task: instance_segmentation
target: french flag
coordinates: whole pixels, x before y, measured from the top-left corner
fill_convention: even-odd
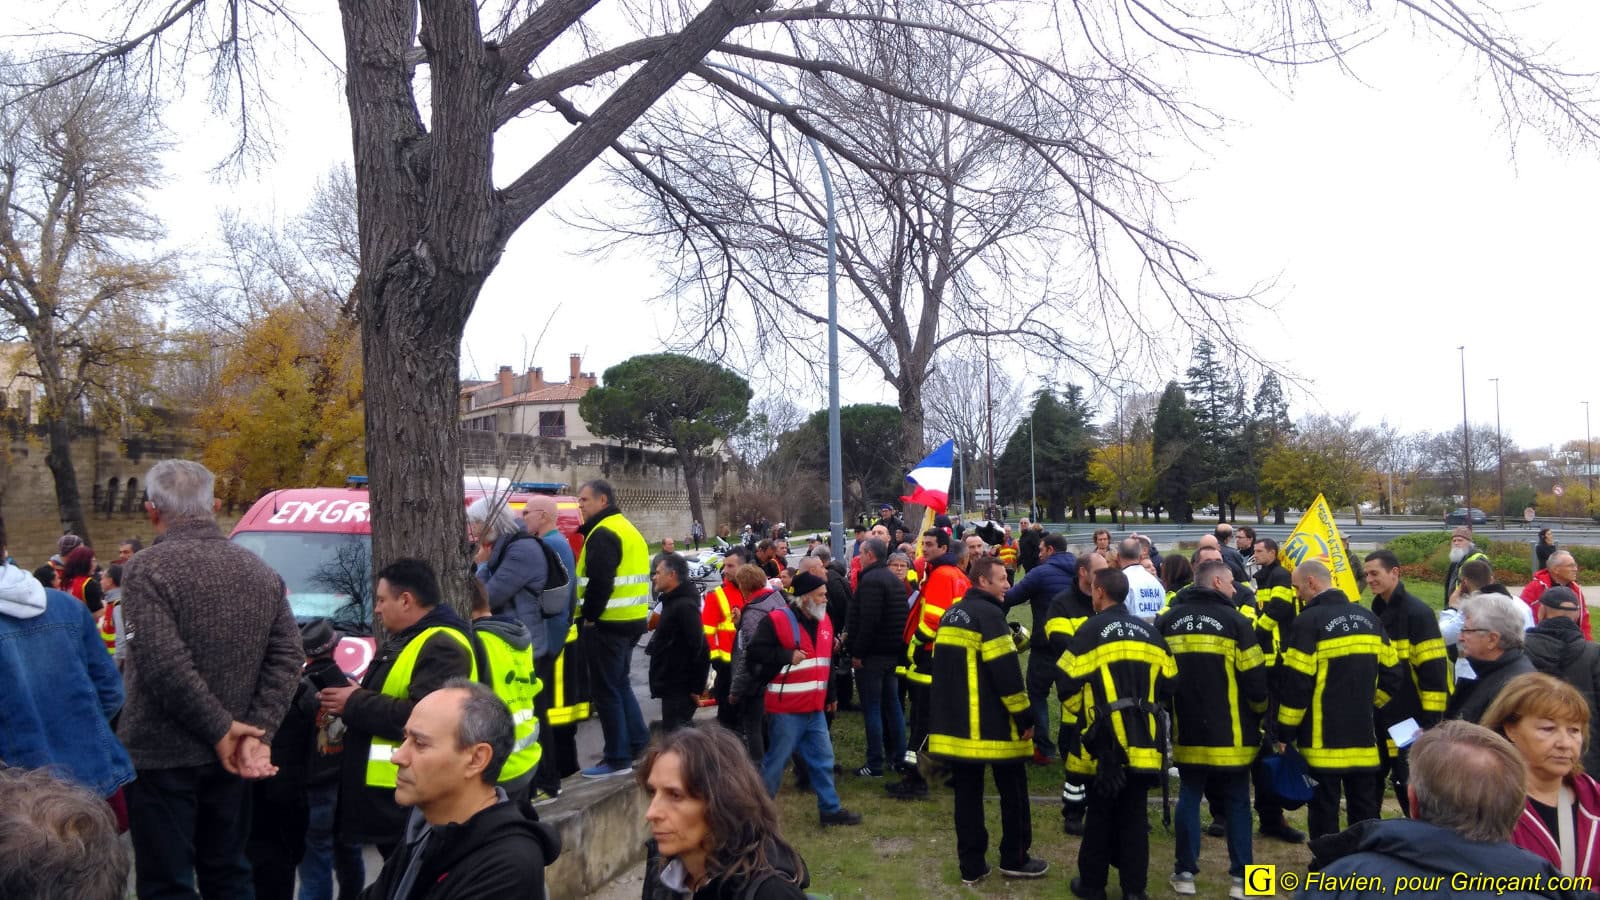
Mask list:
[[[939,446],[906,475],[906,481],[912,484],[912,494],[900,497],[903,502],[923,505],[938,513],[946,513],[953,466],[953,439]]]

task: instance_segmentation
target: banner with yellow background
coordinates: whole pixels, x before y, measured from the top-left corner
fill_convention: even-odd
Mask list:
[[[1361,592],[1354,561],[1349,558],[1334,521],[1333,512],[1320,492],[1289,537],[1280,547],[1280,562],[1290,571],[1304,559],[1317,559],[1327,565],[1333,576],[1333,585],[1343,591],[1353,601],[1359,601]]]

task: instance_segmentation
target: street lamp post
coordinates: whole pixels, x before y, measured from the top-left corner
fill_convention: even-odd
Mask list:
[[[1461,356],[1461,377],[1463,408],[1463,443],[1464,505],[1466,509],[1465,523],[1469,529],[1472,524],[1471,481],[1470,438],[1470,429],[1467,416],[1466,374],[1464,358],[1464,346],[1458,346]]]
[[[1500,529],[1505,530],[1504,470],[1503,449],[1503,433],[1501,429],[1500,400],[1500,378],[1496,377],[1490,379],[1495,385],[1497,448],[1497,474],[1500,514]]]
[[[817,140],[807,135],[807,140],[821,175],[825,196],[827,217],[826,241],[828,305],[828,365],[829,373],[828,444],[831,548],[835,559],[845,559],[843,491],[840,408],[837,285],[837,225],[835,211],[835,196],[830,172]],[[722,63],[703,61],[706,66],[745,78],[762,89],[780,103],[789,104],[783,94],[766,81],[750,73]]]
[[[1593,474],[1592,433],[1590,429],[1590,401],[1581,401],[1585,408],[1586,434],[1586,469],[1588,492],[1588,504],[1592,507],[1594,502],[1593,493],[1594,489]]]

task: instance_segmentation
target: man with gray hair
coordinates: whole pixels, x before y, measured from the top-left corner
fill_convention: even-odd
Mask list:
[[[1456,685],[1446,710],[1446,717],[1478,722],[1500,691],[1516,676],[1536,671],[1532,661],[1523,653],[1526,617],[1520,600],[1497,593],[1478,593],[1464,599],[1460,606],[1463,621],[1458,640],[1461,655],[1467,662],[1466,667],[1458,664]]]
[[[1374,893],[1370,885],[1350,876],[1373,877],[1392,891],[1400,879],[1409,879],[1409,895],[1427,898],[1566,898],[1578,895],[1560,887],[1560,874],[1550,863],[1512,845],[1509,839],[1525,805],[1525,764],[1519,752],[1504,738],[1476,724],[1449,721],[1423,733],[1411,747],[1411,775],[1407,789],[1412,817],[1359,822],[1345,832],[1312,842],[1312,871],[1298,897],[1318,900],[1366,897]]]
[[[544,868],[560,854],[560,836],[539,822],[529,806],[513,803],[496,783],[514,743],[514,725],[507,707],[491,690],[471,680],[457,678],[418,701],[406,722],[404,743],[391,755],[397,769],[395,802],[412,808],[402,843],[387,860],[377,881],[361,895],[368,900],[401,900],[412,896],[416,885],[426,886],[426,895],[434,900],[544,897]]]
[[[126,895],[130,860],[119,839],[115,817],[109,804],[86,788],[54,777],[45,769],[0,768],[0,898],[57,898],[61,900],[120,900]]]
[[[192,897],[197,889],[205,897],[252,897],[251,869],[245,855],[249,819],[249,781],[274,775],[268,745],[289,707],[304,664],[300,635],[280,577],[254,554],[228,540],[215,522],[214,476],[198,463],[177,459],[158,462],[146,475],[146,512],[161,541],[128,561],[123,583],[126,701],[118,731],[138,775],[125,791],[140,897]]]

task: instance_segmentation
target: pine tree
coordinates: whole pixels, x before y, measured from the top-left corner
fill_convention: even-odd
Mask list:
[[[1198,446],[1198,432],[1195,415],[1188,407],[1183,389],[1175,381],[1168,384],[1160,399],[1152,429],[1152,446],[1156,473],[1156,500],[1169,511],[1170,521],[1187,523],[1194,521],[1190,497],[1203,465]]]
[[[1250,487],[1254,495],[1258,520],[1262,518],[1262,466],[1272,452],[1283,445],[1294,433],[1281,385],[1276,375],[1268,372],[1254,396],[1246,434],[1247,461],[1246,466]],[[1285,524],[1285,508],[1280,504],[1273,508],[1275,524]]]
[[[1219,522],[1226,516],[1230,497],[1242,481],[1240,472],[1245,456],[1243,445],[1243,418],[1235,383],[1218,358],[1214,344],[1202,337],[1195,346],[1184,385],[1190,410],[1193,414],[1198,444],[1196,448],[1197,470],[1194,489],[1215,496]]]

